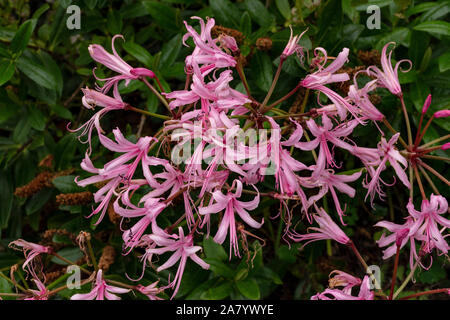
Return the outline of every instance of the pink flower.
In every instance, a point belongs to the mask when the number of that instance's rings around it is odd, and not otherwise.
[[[338,286],[340,286],[345,287],[341,290],[347,294],[351,294],[351,289],[355,286],[361,285],[362,281],[358,278],[351,275],[342,271],[336,270],[332,271],[329,276],[331,277],[332,274],[336,274],[336,275],[329,279],[329,287],[332,289]]]
[[[292,27],[290,27],[291,31],[290,38],[288,42],[288,43],[283,51],[281,57],[279,59],[284,60],[295,52],[297,53],[297,54],[300,58],[302,60],[304,56],[303,49],[298,43],[301,38],[305,32],[306,33],[308,29],[304,30],[300,35],[295,35],[297,36],[293,37],[293,32]]]
[[[138,207],[132,203],[129,197],[128,192],[124,192],[120,198],[126,207],[126,208],[119,207],[119,199],[118,197],[114,203],[114,211],[121,216],[127,218],[133,218],[142,217],[134,226],[124,232],[122,236],[124,243],[123,249],[132,249],[139,244],[142,236],[150,224],[151,224],[153,228],[158,216],[167,206],[166,202],[161,201],[161,198],[147,198],[144,203],[144,207]]]
[[[310,131],[316,138],[308,142],[299,142],[295,144],[296,147],[305,150],[312,150],[319,146],[320,146],[320,150],[314,171],[313,176],[315,178],[320,175],[322,171],[326,168],[326,165],[335,166],[334,158],[328,147],[328,142],[329,142],[341,148],[348,150],[352,150],[353,146],[339,138],[347,137],[354,129],[358,124],[358,122],[354,120],[341,124],[333,129],[333,125],[329,117],[325,113],[322,116],[322,126],[318,126],[313,119],[308,120],[306,123]]]
[[[321,293],[311,297],[311,300],[374,300],[374,293],[370,289],[370,280],[368,276],[365,276],[361,284],[360,289],[358,296],[353,296],[349,293],[345,292],[345,290],[333,289],[327,289]]]
[[[355,104],[359,108],[361,116],[365,118],[369,119],[373,121],[380,121],[385,117],[372,103],[369,98],[368,92],[369,92],[376,88],[376,84],[377,80],[374,80],[367,83],[362,89],[358,89],[356,82],[349,87],[348,96]]]
[[[44,246],[26,241],[22,239],[18,239],[10,243],[9,247],[14,249],[23,251],[26,259],[22,266],[24,271],[26,266],[30,265],[29,269],[35,278],[39,278],[35,274],[34,269],[34,265],[33,260],[37,258],[40,254],[44,253],[48,254],[52,252],[53,249],[50,247]]]
[[[355,195],[355,189],[351,187],[346,183],[352,182],[358,179],[361,175],[361,171],[350,175],[334,174],[334,171],[330,169],[327,170],[322,170],[319,176],[312,178],[303,179],[303,182],[309,182],[309,184],[303,185],[309,188],[312,187],[319,187],[321,188],[318,194],[309,198],[309,205],[313,204],[324,196],[330,191],[335,204],[336,209],[339,215],[342,224],[345,225],[343,218],[344,212],[340,205],[339,199],[336,193],[335,188],[341,192],[346,194],[353,199]]]
[[[141,293],[145,295],[151,300],[164,300],[156,295],[164,291],[164,288],[158,288],[157,285],[159,281],[160,280],[156,281],[147,286],[144,286],[139,284],[136,289]]]
[[[48,300],[48,296],[49,292],[47,288],[45,286],[40,280],[36,278],[37,279],[32,279],[35,283],[38,289],[39,290],[34,290],[30,289],[29,291],[33,294],[33,297],[23,299],[26,300]]]
[[[241,197],[243,187],[242,182],[238,180],[234,180],[233,184],[226,195],[219,190],[215,191],[212,195],[215,202],[206,207],[199,208],[199,213],[203,215],[220,212],[225,209],[225,213],[219,226],[219,228],[213,240],[221,245],[223,243],[228,233],[228,228],[230,235],[230,260],[232,248],[234,248],[234,254],[240,258],[236,228],[235,211],[239,216],[240,218],[250,226],[254,228],[260,228],[265,220],[263,218],[260,224],[252,218],[246,210],[253,210],[259,205],[259,193],[252,201],[246,202],[236,200]],[[232,188],[236,188],[235,193],[231,192]]]
[[[154,78],[155,74],[150,70],[143,68],[133,68],[120,57],[115,49],[114,42],[117,37],[124,39],[122,35],[115,35],[112,39],[112,46],[113,54],[108,53],[101,45],[93,44],[88,47],[91,58],[110,69],[120,74],[120,75],[105,79],[96,78],[102,81],[107,81],[101,89],[102,93],[107,93],[113,85],[114,87],[114,97],[120,99],[120,96],[117,85],[120,80],[125,80],[127,86],[130,80],[137,79],[142,76]]]
[[[344,48],[333,62],[325,68],[323,68],[327,60],[327,56],[326,51],[322,48],[316,48],[316,50],[321,52],[326,56],[323,65],[319,66],[319,70],[313,73],[308,75],[301,81],[301,85],[306,88],[316,90],[326,95],[336,107],[341,120],[345,119],[347,110],[357,119],[355,112],[355,108],[337,93],[325,86],[327,84],[338,82],[343,82],[349,80],[349,75],[346,73],[333,74],[337,71],[344,65],[347,60],[349,52],[349,48]]]
[[[304,245],[304,246],[311,242],[329,239],[334,240],[342,244],[347,244],[351,241],[346,235],[333,221],[323,208],[317,208],[316,206],[317,214],[313,215],[314,220],[319,224],[319,228],[315,227],[308,228],[309,230],[316,231],[316,233],[300,234],[293,234],[289,235],[294,241],[298,242],[308,240]]]
[[[386,221],[381,221],[374,225],[377,227],[382,227],[393,233],[388,236],[386,236],[384,232],[377,243],[380,248],[387,247],[387,248],[383,250],[383,259],[387,259],[391,257],[396,253],[397,247],[403,248],[410,241],[410,264],[411,270],[413,266],[414,260],[418,259],[415,242],[415,238],[414,236],[417,230],[417,225],[414,225],[414,221],[412,217],[408,216],[405,223],[400,225],[392,222]]]
[[[364,185],[368,190],[366,197],[370,194],[372,206],[373,204],[374,197],[377,192],[381,198],[384,194],[381,189],[380,181],[384,183],[380,177],[381,172],[386,168],[386,162],[389,161],[390,165],[394,168],[395,172],[404,185],[409,189],[410,185],[408,178],[405,172],[406,167],[407,168],[408,163],[407,161],[394,146],[398,139],[400,134],[398,133],[391,137],[388,143],[383,136],[378,145],[378,149],[379,153],[382,158],[380,162],[376,171],[368,170],[371,175],[371,179],[370,183]]]
[[[105,298],[108,300],[120,300],[121,298],[115,294],[122,294],[126,293],[130,291],[130,289],[126,289],[114,286],[108,285],[103,278],[101,269],[97,271],[97,272],[95,285],[89,293],[83,294],[76,294],[71,297],[71,300],[104,300]]]
[[[188,32],[183,37],[183,44],[191,36],[196,46],[192,54],[186,58],[186,65],[188,69],[196,68],[199,69],[199,65],[203,65],[203,69],[207,69],[233,67],[236,65],[236,60],[231,56],[222,51],[216,44],[216,40],[211,37],[211,30],[215,24],[215,20],[212,18],[208,18],[205,26],[204,20],[198,17],[192,17],[191,19],[198,19],[201,27],[200,35],[196,32],[194,28],[188,25],[186,21],[183,21]]]
[[[193,238],[191,234],[184,236],[183,228],[179,227],[179,236],[166,234],[162,235],[153,234],[149,236],[160,248],[148,249],[149,252],[155,254],[162,254],[166,252],[172,251],[174,252],[170,258],[163,264],[157,268],[157,273],[171,267],[180,260],[177,272],[170,286],[175,287],[172,298],[176,295],[180,285],[188,257],[204,269],[209,269],[209,264],[206,263],[195,254],[202,249],[200,246],[193,246]]]
[[[448,203],[446,199],[440,195],[431,194],[430,200],[422,200],[421,211],[415,210],[411,198],[407,206],[409,214],[414,218],[414,227],[412,227],[418,231],[414,235],[417,240],[423,241],[423,248],[426,253],[431,253],[432,249],[435,248],[440,251],[440,254],[447,254],[450,247],[442,234],[443,230],[450,228],[450,220],[444,218],[441,214],[448,213]],[[445,228],[441,231],[438,226],[439,224]]]
[[[103,131],[100,125],[100,120],[104,115],[110,111],[115,110],[122,110],[126,108],[127,104],[118,99],[107,96],[105,94],[86,88],[82,90],[84,94],[82,102],[85,107],[89,109],[94,109],[96,105],[103,108],[92,116],[88,121],[77,129],[74,130],[68,129],[71,132],[77,132],[83,130],[79,136],[80,142],[89,144],[88,153],[89,155],[91,152],[91,137],[93,128],[95,127],[100,134]],[[87,141],[82,141],[80,140],[83,135],[87,135]],[[68,126],[71,124],[69,122]]]
[[[411,67],[412,65],[411,61],[406,59],[398,61],[394,69],[391,64],[392,49],[389,53],[388,57],[386,53],[388,48],[390,44],[395,44],[395,42],[388,42],[383,48],[381,58],[381,62],[382,70],[375,66],[368,67],[367,72],[368,76],[376,77],[379,85],[389,90],[393,94],[398,96],[402,96],[402,92],[401,87],[399,83],[398,76],[398,69],[399,65],[403,62],[409,62]],[[410,70],[408,70],[402,71],[406,72]]]

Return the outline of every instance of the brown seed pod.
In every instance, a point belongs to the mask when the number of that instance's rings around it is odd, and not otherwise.
[[[238,45],[242,44],[245,38],[245,37],[242,32],[239,31],[234,29],[224,27],[222,26],[216,25],[212,28],[211,33],[212,37],[216,38],[223,34],[226,35],[234,37],[235,40]]]
[[[272,46],[272,41],[270,38],[266,37],[261,37],[256,40],[256,45],[257,49],[261,50],[262,51],[267,51],[271,50]]]
[[[82,192],[65,194],[60,194],[56,196],[56,203],[59,205],[86,205],[92,202],[93,200],[93,196],[92,192],[88,191],[87,191]]]
[[[103,248],[103,250],[98,265],[99,269],[102,269],[103,271],[107,271],[114,262],[115,261],[116,253],[114,247],[108,245]]]

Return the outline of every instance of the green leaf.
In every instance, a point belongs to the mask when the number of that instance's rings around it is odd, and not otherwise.
[[[423,22],[419,24],[413,28],[415,30],[427,32],[433,35],[441,35],[450,36],[450,24],[449,22],[441,21],[426,21],[428,22]]]
[[[246,278],[246,279],[236,282],[236,285],[240,293],[249,299],[256,300],[260,299],[260,292],[259,287],[256,281],[253,279]]]
[[[439,57],[438,60],[439,70],[440,72],[444,72],[450,69],[450,52],[447,52]]]
[[[96,7],[97,3],[97,0],[83,0],[87,7],[91,10],[92,10]]]
[[[214,272],[214,274],[225,277],[226,278],[231,279],[235,276],[235,271],[222,262],[216,259],[205,258],[204,261],[207,262],[210,266],[210,270]]]
[[[120,11],[116,10],[111,10],[108,12],[107,21],[107,25],[108,31],[112,34],[120,34],[122,30],[123,24],[122,17]]]
[[[252,20],[259,24],[262,27],[267,27],[273,24],[275,20],[274,17],[259,0],[245,0],[244,4],[246,8],[250,14]]]
[[[43,207],[51,198],[53,196],[54,190],[49,188],[45,188],[32,196],[27,203],[25,207],[25,211],[27,215],[30,215],[38,211],[43,208]]]
[[[203,243],[203,247],[207,258],[215,259],[220,261],[224,261],[229,258],[224,249],[221,245],[217,243],[210,237],[206,238],[204,238]]]
[[[35,106],[32,106],[28,108],[28,117],[30,126],[36,130],[41,131],[45,130],[44,129],[46,124],[46,120],[42,112]]]
[[[70,120],[73,118],[72,114],[69,109],[61,105],[57,104],[50,106],[51,110],[58,116],[65,119]]]
[[[212,10],[216,19],[223,25],[229,27],[235,28],[239,28],[240,23],[241,14],[238,8],[233,3],[228,0],[210,0],[209,3]]]
[[[83,254],[79,248],[64,248],[57,252],[57,254],[68,260],[69,260],[75,263],[78,260],[83,257]],[[69,264],[64,261],[63,261],[56,257],[53,257],[51,261],[54,263],[62,265],[67,265]]]
[[[240,29],[243,34],[247,37],[250,35],[252,30],[251,25],[251,19],[249,14],[246,10],[242,15],[241,19],[240,20]]]
[[[12,208],[13,200],[13,186],[11,183],[12,180],[10,174],[4,171],[0,171],[0,191],[1,189],[0,196],[0,230],[7,227]]]
[[[26,139],[31,128],[28,119],[28,117],[22,117],[19,121],[14,129],[12,138],[14,142],[19,143],[24,143]]]
[[[64,193],[73,193],[78,192],[82,190],[75,182],[75,176],[71,175],[67,175],[69,176],[61,176],[57,177],[52,180],[53,185],[61,192]]]
[[[22,55],[17,61],[17,65],[18,69],[22,72],[29,78],[41,86],[50,89],[55,89],[58,85],[55,80],[53,76],[46,67],[39,63],[33,58]]]
[[[275,2],[278,9],[285,19],[288,20],[291,18],[291,9],[288,0],[276,0]]]
[[[153,23],[169,31],[174,32],[178,32],[180,28],[178,21],[178,12],[172,7],[166,4],[160,2],[152,1],[145,1],[143,3],[147,11],[152,17],[154,19]]]
[[[269,56],[264,52],[257,52],[254,56],[252,60],[252,69],[254,70],[256,78],[256,83],[261,90],[265,91],[269,90],[273,80],[273,75],[272,62]]]
[[[227,282],[220,285],[216,287],[210,288],[205,292],[201,295],[201,299],[210,300],[220,300],[224,299],[229,296],[232,290],[232,288],[231,283]]]
[[[33,20],[27,20],[20,26],[13,39],[12,39],[10,48],[13,53],[17,53],[20,54],[26,47],[31,37],[34,28],[34,24]]]
[[[55,84],[54,88],[59,98],[62,94],[63,86],[64,82],[60,68],[58,64],[48,53],[44,51],[40,51],[39,56],[41,59],[45,68],[52,77],[54,80]]]
[[[2,59],[1,61],[0,59],[0,86],[9,81],[14,74],[15,69],[15,65],[13,61],[11,60]]]
[[[166,43],[164,44],[161,52],[161,56],[160,65],[164,67],[165,68],[171,66],[175,61],[181,49],[182,42],[182,38],[181,34],[178,34]]]
[[[127,53],[128,53],[132,56],[137,60],[142,63],[147,67],[151,67],[153,62],[153,58],[149,52],[144,48],[138,44],[137,44],[133,42],[124,42],[123,47]]]
[[[65,168],[70,165],[77,147],[79,143],[73,134],[64,136],[57,144],[55,151],[55,166],[56,170],[61,170]]]

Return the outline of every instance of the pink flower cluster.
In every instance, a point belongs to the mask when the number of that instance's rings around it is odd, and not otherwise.
[[[393,69],[390,61],[392,52],[387,55],[388,43],[383,49],[381,61],[382,69],[370,66],[365,72],[374,79],[361,88],[355,78],[347,96],[341,96],[328,85],[350,80],[348,74],[340,71],[348,59],[349,49],[345,47],[332,62],[325,49],[315,48],[311,72],[300,81],[300,85],[314,93],[325,96],[330,101],[301,118],[290,118],[290,131],[280,127],[276,117],[247,94],[240,92],[232,87],[239,49],[234,39],[228,36],[213,38],[210,33],[215,21],[192,17],[200,23],[200,33],[185,22],[187,32],[183,38],[183,44],[192,39],[195,48],[185,60],[185,70],[188,78],[185,89],[160,93],[160,98],[166,100],[173,117],[155,137],[141,137],[135,142],[128,140],[118,128],[112,131],[114,139],[108,138],[100,123],[102,116],[109,111],[129,108],[120,95],[118,88],[119,81],[146,81],[157,76],[151,70],[131,67],[116,52],[113,39],[113,55],[99,45],[90,46],[89,51],[93,59],[116,73],[95,89],[84,89],[83,105],[88,109],[102,108],[77,130],[86,135],[89,146],[94,128],[102,146],[119,156],[99,167],[93,165],[90,146],[80,167],[91,176],[75,180],[81,187],[102,183],[94,198],[96,205],[91,214],[101,222],[109,205],[124,219],[135,224],[122,230],[124,255],[137,248],[145,252],[142,258],[144,268],[155,263],[155,257],[170,252],[171,256],[157,268],[157,272],[179,265],[169,287],[173,289],[172,298],[177,294],[186,264],[191,260],[205,270],[210,266],[199,255],[203,248],[194,244],[195,236],[205,228],[207,236],[213,229],[215,242],[222,244],[229,238],[229,259],[234,255],[240,257],[237,225],[241,220],[247,226],[256,229],[263,227],[264,219],[252,213],[260,204],[261,196],[269,196],[279,200],[288,213],[282,216],[286,225],[285,234],[295,241],[332,239],[348,246],[351,241],[318,202],[329,193],[332,197],[339,221],[344,225],[346,207],[341,196],[355,197],[355,189],[350,185],[365,175],[361,182],[372,204],[376,195],[384,197],[383,186],[387,184],[380,176],[397,177],[406,188],[412,188],[406,173],[409,161],[397,148],[398,133],[389,138],[382,132],[379,142],[371,148],[358,146],[351,136],[356,127],[383,121],[384,116],[369,100],[369,93],[378,87],[386,88],[395,95],[402,96],[397,74],[398,65]],[[380,239],[378,243],[382,248],[395,242],[398,233],[408,230],[400,245],[411,242],[411,259],[417,259],[415,243],[422,242],[422,250],[428,253],[435,248],[445,255],[449,248],[442,231],[450,226],[450,222],[441,216],[448,208],[446,198],[432,195],[430,201],[424,200],[421,211],[416,211],[411,201],[407,207],[410,214],[403,226],[384,221],[376,224],[394,233]],[[368,276],[361,280],[342,272],[333,278],[334,285],[311,299],[373,299]],[[155,146],[166,143],[167,136],[176,134],[178,129],[183,129],[183,142],[192,142],[193,152],[181,165],[169,159],[148,155]],[[252,147],[243,142],[238,150],[229,144],[226,137],[243,129],[262,129],[265,122],[270,129],[270,139],[258,139]],[[128,290],[107,285],[99,271],[91,293],[74,295],[71,299],[118,299],[113,293],[124,293]],[[351,154],[363,164],[365,168],[354,172],[339,172],[340,166],[335,156],[335,149]],[[167,227],[161,218],[177,197],[183,197],[184,208],[177,223]],[[292,228],[291,221],[294,214],[304,214],[309,223],[317,222],[320,227],[309,228],[316,233],[299,234]],[[281,63],[295,52],[303,56],[304,49],[298,43],[301,36],[292,36],[282,54]],[[275,176],[274,190],[261,194],[259,184],[271,175]],[[314,154],[314,163],[305,164],[295,158],[294,153]],[[147,287],[139,286],[140,290],[154,300],[158,291],[155,283]],[[298,201],[301,205],[298,213],[288,208],[287,200]],[[391,245],[383,255],[387,258],[395,254],[395,245]],[[359,296],[352,296],[353,286],[360,286]],[[31,248],[27,261],[39,252]],[[178,226],[185,219],[186,227]],[[113,97],[107,95],[113,87]],[[342,291],[333,286],[343,286]]]

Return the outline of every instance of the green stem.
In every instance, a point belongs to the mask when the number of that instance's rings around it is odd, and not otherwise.
[[[168,110],[170,112],[172,112],[167,101],[145,78],[142,78],[141,81],[143,81],[147,86],[157,97],[163,104]]]
[[[96,271],[98,271],[98,266],[93,250],[92,245],[90,240],[90,236],[85,238],[87,238],[87,243],[89,255]]]
[[[414,265],[412,270],[410,272],[407,277],[401,285],[397,290],[393,296],[393,300],[394,299],[401,293],[413,276],[416,269],[419,263],[420,262],[416,261],[415,265]]]
[[[398,133],[391,125],[387,120],[386,118],[382,118],[384,119],[382,120],[385,125],[393,134],[397,134]],[[400,142],[403,146],[405,148],[408,150],[408,145],[401,136],[399,136],[399,140]]]
[[[409,118],[406,107],[404,102],[403,95],[401,95],[400,98],[401,103],[403,112],[404,114],[407,130],[408,140],[408,145],[412,145],[412,136],[411,127],[410,125]],[[426,130],[425,128],[424,131]]]
[[[273,103],[268,106],[265,110],[262,110],[262,113],[264,113],[270,110],[277,105],[281,103],[289,98],[295,93],[298,91],[301,86],[300,83],[298,85],[287,94]]]
[[[26,292],[27,292],[27,289],[26,289],[20,285],[16,282],[12,281],[9,277],[5,276],[1,271],[0,273],[0,277],[2,277],[3,278],[14,286],[20,289],[21,291]]]
[[[70,265],[77,265],[76,263],[72,261],[61,256],[55,252],[52,253],[52,255],[65,262],[69,264]],[[80,266],[79,266],[82,271],[87,274],[90,275],[91,273],[90,271]]]
[[[399,259],[400,247],[398,244],[397,246],[395,260],[393,273],[392,277],[390,294],[388,299],[392,301],[393,297],[395,286],[397,275],[398,265]]]
[[[277,70],[270,88],[260,108],[261,113],[265,113],[262,111],[266,110],[265,108],[273,92],[280,75],[284,59],[280,58],[280,62],[278,66]]]
[[[420,149],[422,149],[432,145],[439,142],[447,139],[450,138],[450,134],[443,136],[437,139],[431,141],[425,144],[418,147]]]
[[[126,110],[130,110],[146,115],[154,117],[165,120],[170,120],[171,118],[171,117],[155,113],[144,110],[130,106],[127,106]]]

